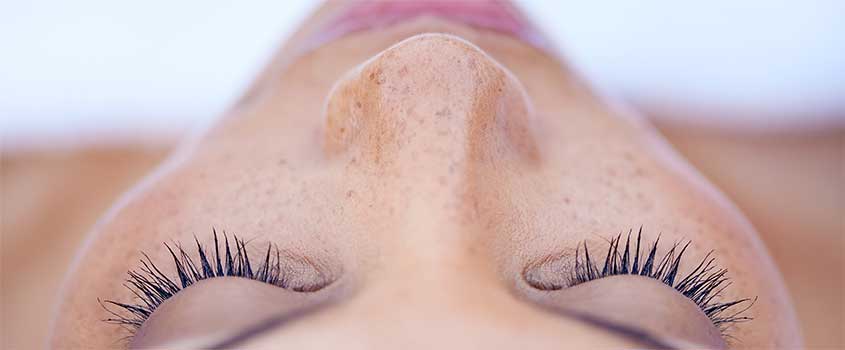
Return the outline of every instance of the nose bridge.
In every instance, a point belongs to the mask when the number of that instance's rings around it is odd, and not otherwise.
[[[466,159],[486,159],[509,154],[531,155],[534,151],[529,128],[531,106],[522,88],[513,76],[480,49],[459,38],[441,34],[425,34],[406,39],[366,62],[339,82],[329,95],[326,106],[325,151],[329,156],[353,151],[361,160],[378,167],[401,167],[410,163],[418,164],[423,157],[427,165],[448,165],[463,164]]]

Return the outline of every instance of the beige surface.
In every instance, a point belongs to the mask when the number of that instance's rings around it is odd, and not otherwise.
[[[779,265],[796,306],[808,347],[838,349],[845,348],[843,333],[845,329],[845,305],[843,301],[843,280],[845,276],[845,169],[845,130],[836,128],[805,134],[780,133],[767,135],[710,131],[692,133],[684,127],[664,126],[663,131],[680,152],[710,179],[726,192],[752,221]]]
[[[44,340],[47,335],[50,315],[63,276],[81,239],[98,217],[120,193],[164,156],[163,150],[128,146],[111,149],[90,149],[30,152],[4,154],[0,166],[0,195],[2,199],[2,231],[2,256],[0,262],[2,270],[2,305],[2,349],[35,349],[44,347]]]
[[[845,130],[805,135],[752,135],[735,133],[690,131],[680,126],[665,126],[661,128],[681,152],[737,202],[761,233],[783,272],[798,309],[808,346],[822,348],[844,348],[845,344],[842,337],[843,317],[843,236],[845,229],[842,214],[845,209],[845,157]],[[4,154],[0,166],[2,206],[2,289],[2,349],[28,349],[41,347],[46,336],[50,314],[61,279],[80,240],[97,218],[119,194],[164,156],[166,147],[149,149],[127,146],[108,149],[88,149]]]

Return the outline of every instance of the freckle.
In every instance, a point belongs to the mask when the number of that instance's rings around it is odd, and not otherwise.
[[[352,198],[355,194],[356,193],[352,190],[348,190],[346,194],[347,199],[348,198]]]
[[[362,105],[360,101],[356,101],[355,103],[355,107],[360,109],[361,107],[362,109]]]
[[[370,73],[368,76],[370,80],[375,82],[375,84],[380,85],[384,83],[385,82],[385,78],[381,75],[381,70],[377,70],[375,71]]]
[[[564,203],[568,204],[572,203],[571,202],[570,198],[566,197],[565,199],[564,197]]]
[[[345,133],[345,128],[343,127],[342,126],[339,130],[340,133]]]
[[[287,164],[287,163],[286,159],[281,159],[278,161],[278,165],[282,166]]]

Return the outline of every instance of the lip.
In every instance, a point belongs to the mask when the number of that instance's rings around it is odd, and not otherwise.
[[[356,32],[383,28],[421,16],[432,16],[464,24],[476,28],[489,30],[510,36],[539,48],[547,48],[546,42],[532,23],[517,9],[509,2],[501,0],[428,0],[412,1],[373,0],[369,1],[352,1],[346,6],[341,7],[315,34],[311,41],[315,47]]]

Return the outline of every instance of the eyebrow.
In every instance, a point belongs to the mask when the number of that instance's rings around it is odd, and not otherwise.
[[[624,325],[584,313],[561,308],[551,308],[553,312],[559,316],[580,322],[636,343],[647,348],[656,349],[677,349],[650,333],[637,328]],[[266,332],[273,330],[315,313],[329,306],[326,304],[318,304],[295,311],[278,315],[246,329],[209,347],[211,349],[227,349],[242,345],[249,340],[262,336]]]

